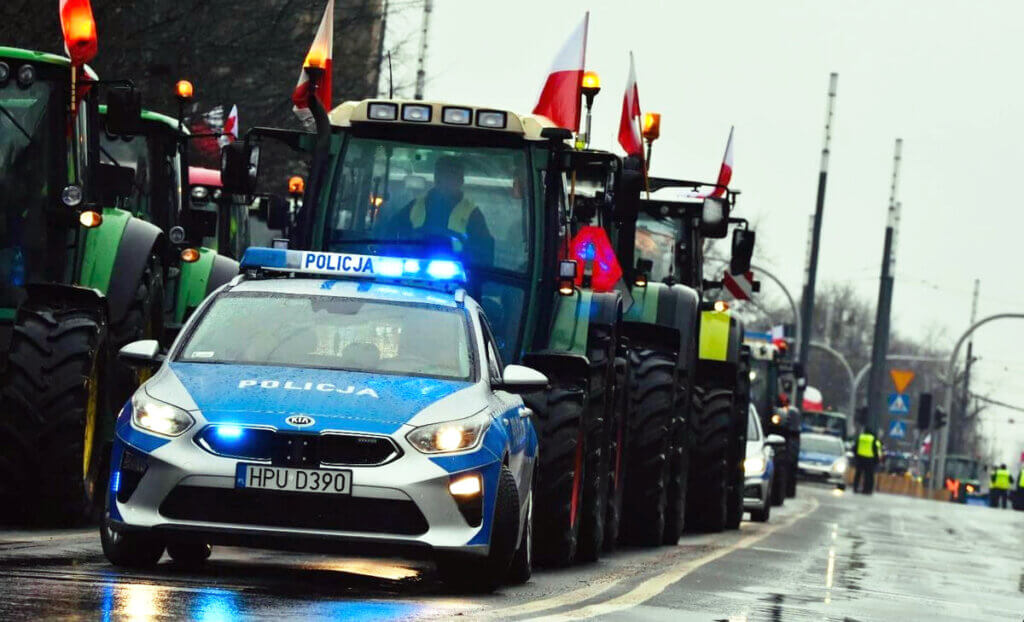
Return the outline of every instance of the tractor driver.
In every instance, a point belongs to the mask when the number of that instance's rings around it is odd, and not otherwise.
[[[494,265],[494,239],[490,233],[481,210],[464,194],[465,166],[460,159],[450,156],[441,156],[435,161],[434,186],[422,196],[409,202],[392,219],[388,228],[393,233],[412,233],[414,237],[435,235],[452,239],[453,249],[458,252],[467,254],[471,262],[487,266]]]

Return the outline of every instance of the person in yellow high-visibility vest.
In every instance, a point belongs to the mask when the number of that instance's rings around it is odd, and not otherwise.
[[[1008,493],[1012,485],[1013,478],[1004,462],[992,472],[990,486],[990,507],[1006,509],[1007,505]]]
[[[868,494],[872,494],[874,488],[875,470],[879,460],[879,449],[880,445],[873,431],[869,428],[865,428],[858,437],[855,447],[855,461],[856,471],[854,481],[854,492]]]
[[[421,239],[430,236],[451,239],[453,251],[467,254],[473,263],[491,266],[494,261],[494,239],[488,229],[485,218],[476,204],[466,196],[463,190],[465,179],[465,166],[461,159],[450,156],[439,156],[435,162],[434,186],[423,195],[411,201],[401,209],[389,223],[389,230],[402,238],[412,237]]]

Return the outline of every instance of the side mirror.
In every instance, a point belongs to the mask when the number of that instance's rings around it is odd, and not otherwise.
[[[285,231],[289,224],[290,206],[287,200],[280,196],[276,195],[271,195],[263,199],[265,208],[263,216],[267,226],[270,229]]]
[[[740,275],[744,274],[750,270],[755,241],[755,232],[747,229],[737,228],[733,230],[732,245],[732,253],[730,263],[730,274]]]
[[[765,439],[765,444],[774,447],[781,447],[785,445],[786,441],[784,437],[780,435],[776,434],[768,434]]]
[[[223,188],[226,192],[244,195],[254,194],[259,171],[260,146],[251,144],[247,141],[238,141],[224,146],[221,153],[221,176]]]
[[[119,352],[117,358],[130,367],[137,368],[151,368],[157,366],[162,363],[165,357],[160,351],[160,346],[158,340],[138,340],[130,343],[122,347]]]
[[[505,367],[501,381],[498,385],[493,388],[512,393],[528,393],[542,390],[546,388],[549,381],[546,375],[529,367],[511,364]]]
[[[700,224],[700,231],[705,237],[714,238],[725,238],[728,232],[729,206],[727,199],[720,197],[705,197],[702,206]]]
[[[107,107],[105,117],[106,131],[113,135],[130,135],[142,133],[142,114],[141,93],[132,87],[115,87],[108,90]]]
[[[102,205],[109,206],[115,205],[119,199],[125,199],[133,195],[135,179],[135,171],[131,168],[104,163],[100,163],[96,165],[96,174],[97,199]]]

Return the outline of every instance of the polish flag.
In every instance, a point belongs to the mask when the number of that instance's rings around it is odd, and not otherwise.
[[[581,92],[582,80],[585,68],[585,56],[589,15],[588,11],[578,27],[574,30],[557,55],[532,113],[544,116],[556,125],[577,132],[580,126],[581,106]]]
[[[235,141],[239,138],[239,130],[237,105],[233,105],[229,115],[224,123],[221,137],[219,137],[218,142],[222,147]]]
[[[618,137],[618,141],[628,155],[643,157],[642,135],[639,128],[641,120],[641,113],[633,54],[630,51],[630,64],[629,75],[624,96]]]
[[[292,95],[293,111],[308,128],[314,124],[312,113],[309,108],[309,78],[305,70],[306,66],[324,69],[324,75],[316,91],[316,95],[326,110],[330,110],[332,106],[331,90],[332,80],[333,34],[334,12],[334,0],[328,0],[326,7],[314,40],[305,59],[303,67],[296,87]]]
[[[724,196],[727,187],[731,180],[733,168],[733,132],[734,128],[731,128],[725,152],[719,174],[716,187],[710,196],[717,197]]]

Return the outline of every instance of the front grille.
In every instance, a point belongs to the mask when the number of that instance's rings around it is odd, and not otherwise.
[[[234,434],[224,435],[219,432],[219,426],[209,426],[195,437],[197,444],[214,454],[234,458],[269,461],[278,466],[314,468],[320,465],[376,466],[392,461],[401,455],[400,449],[390,438],[366,435],[329,433],[311,434],[280,432],[270,429],[250,428],[234,428]]]
[[[160,505],[160,513],[169,519],[276,527],[412,535],[424,534],[428,528],[426,519],[412,500],[372,499],[338,495],[186,486],[176,486]]]

